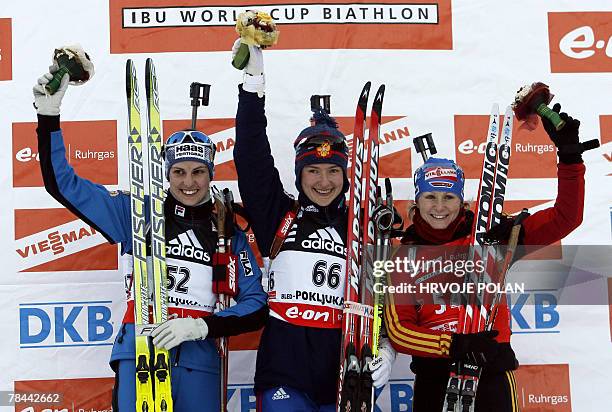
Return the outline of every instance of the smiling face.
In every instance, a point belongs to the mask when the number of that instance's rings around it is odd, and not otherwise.
[[[328,163],[305,166],[301,172],[301,183],[303,193],[313,202],[318,205],[323,207],[327,206],[342,192],[344,181],[344,176],[342,168],[337,165]]]
[[[208,167],[204,163],[193,161],[184,161],[175,164],[170,168],[169,175],[170,192],[178,201],[187,206],[194,206],[200,203],[209,192],[210,182]]]
[[[421,217],[434,229],[444,229],[448,227],[450,223],[456,219],[462,206],[462,202],[460,198],[452,193],[435,191],[437,192],[425,192],[420,195],[416,202]]]

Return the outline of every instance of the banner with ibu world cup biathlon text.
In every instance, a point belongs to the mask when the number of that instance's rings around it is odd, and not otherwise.
[[[84,86],[69,87],[60,110],[68,163],[80,175],[114,191],[128,189],[127,118],[125,95],[125,61],[132,58],[142,74],[146,57],[155,60],[164,138],[190,124],[189,84],[194,81],[211,84],[210,106],[200,108],[198,126],[217,143],[215,185],[230,188],[240,201],[233,153],[238,87],[243,74],[231,66],[231,47],[237,36],[233,24],[239,12],[255,8],[269,12],[281,30],[278,44],[264,51],[266,82],[266,112],[272,152],[286,190],[295,195],[293,140],[309,123],[311,94],[331,94],[331,111],[350,140],[357,97],[365,81],[387,85],[380,137],[380,178],[390,177],[398,209],[408,222],[407,212],[414,199],[413,173],[423,162],[412,146],[412,137],[432,132],[440,156],[456,160],[466,173],[465,200],[475,200],[484,153],[489,113],[494,102],[504,111],[522,85],[538,81],[548,84],[563,110],[579,120],[581,140],[599,139],[602,147],[585,153],[586,187],[583,224],[551,248],[529,257],[513,270],[526,287],[508,295],[513,346],[521,365],[516,373],[518,402],[522,411],[587,411],[608,409],[612,364],[612,275],[609,265],[612,225],[612,4],[607,0],[532,2],[524,0],[508,2],[425,0],[413,3],[400,0],[312,2],[301,0],[235,1],[114,0],[90,2],[65,1],[49,3],[5,2],[0,7],[0,135],[6,149],[0,153],[2,201],[0,215],[3,270],[0,279],[0,316],[4,326],[0,386],[0,411],[35,412],[110,411],[114,375],[107,362],[125,310],[125,270],[118,246],[108,244],[102,234],[58,203],[45,191],[40,165],[32,87],[48,69],[54,48],[79,43],[89,53],[97,73]],[[514,214],[527,207],[532,214],[553,205],[557,194],[556,149],[541,125],[531,132],[515,121],[504,212]],[[255,411],[253,380],[259,332],[230,339],[229,411]],[[390,381],[377,400],[376,411],[412,411],[414,380],[408,355],[398,355]],[[15,396],[35,392],[40,398]]]

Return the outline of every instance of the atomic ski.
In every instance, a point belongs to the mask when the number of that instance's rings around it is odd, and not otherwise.
[[[364,136],[366,124],[366,112],[371,83],[367,82],[364,86],[359,98],[356,110],[351,159],[351,173],[348,210],[348,228],[346,244],[347,248],[342,340],[341,345],[340,368],[338,383],[337,408],[338,412],[357,410],[360,367],[357,349],[358,342],[356,334],[360,312],[357,301],[359,297],[360,232],[361,228],[360,218],[362,197],[362,185],[364,145]]]
[[[164,170],[162,152],[162,135],[156,74],[152,59],[147,58],[145,68],[145,81],[147,105],[148,133],[148,148],[149,202],[151,221],[151,250],[154,294],[153,317],[153,323],[157,325],[164,322],[168,319],[167,299],[167,274],[165,252],[164,190],[163,188]],[[173,408],[170,374],[170,360],[168,350],[154,347],[153,376],[154,380],[155,412],[171,412]]]
[[[379,140],[382,107],[385,85],[380,86],[376,94],[371,111],[368,139],[364,139],[366,122],[365,116],[371,83],[367,82],[364,87],[358,102],[355,119],[355,126],[352,144],[350,189],[348,211],[347,251],[342,340],[338,391],[337,410],[344,412],[357,410],[370,411],[374,408],[374,396],[371,367],[370,363],[378,348],[373,346],[374,339],[378,339],[379,323],[374,328],[374,314],[373,269],[375,256],[376,226],[373,217],[379,202],[378,178]]]
[[[378,352],[378,347],[374,348],[372,344],[373,338],[373,313],[374,295],[373,288],[374,282],[373,278],[374,256],[376,240],[376,229],[373,214],[377,205],[378,185],[379,141],[382,105],[384,96],[385,86],[381,85],[378,90],[373,101],[368,132],[368,138],[365,143],[365,149],[366,159],[363,167],[364,193],[366,197],[363,202],[361,246],[361,256],[359,292],[359,301],[367,311],[367,315],[361,317],[359,339],[361,370],[360,378],[358,411],[371,411],[374,403],[374,395],[370,364],[372,360],[374,351]]]
[[[466,276],[465,282],[490,282],[489,270],[495,271],[498,256],[495,248],[487,245],[484,240],[485,233],[500,222],[502,213],[509,167],[513,122],[513,113],[510,106],[506,110],[501,140],[499,138],[499,108],[495,103],[491,112],[482,171],[480,180],[471,239],[470,261],[482,260],[486,269],[483,273],[473,278]],[[474,412],[475,400],[479,379],[483,368],[476,363],[455,362],[452,366],[447,388],[443,410],[445,412]],[[457,333],[477,333],[493,326],[490,321],[491,305],[487,305],[483,296],[472,295],[460,309],[457,329]]]

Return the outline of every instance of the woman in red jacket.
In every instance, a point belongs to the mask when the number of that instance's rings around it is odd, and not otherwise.
[[[491,411],[518,411],[513,371],[519,366],[510,344],[510,320],[507,306],[500,306],[491,331],[463,334],[456,334],[460,307],[449,302],[416,303],[410,304],[400,303],[400,297],[389,294],[385,312],[385,319],[390,340],[396,351],[412,355],[411,369],[415,374],[413,412],[442,411],[451,365],[455,361],[464,361],[477,355],[483,368],[476,399],[476,412]],[[469,245],[474,214],[464,206],[463,197],[464,179],[462,169],[451,160],[430,158],[415,174],[415,186],[416,190],[413,223],[404,234],[401,244],[414,245]],[[564,154],[565,150],[560,150],[558,168],[558,195],[554,206],[536,213],[523,220],[519,243],[525,245],[548,245],[563,238],[581,224],[583,212],[585,167],[580,153]],[[568,123],[559,132],[545,119],[544,126],[554,144],[560,148],[578,143],[579,121],[561,112],[561,117]],[[511,220],[507,220],[499,226],[511,227]],[[553,110],[560,112],[560,105],[556,104]],[[438,169],[438,173],[426,173]]]

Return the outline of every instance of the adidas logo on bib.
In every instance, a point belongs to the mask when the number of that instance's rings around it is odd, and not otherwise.
[[[288,399],[290,398],[290,394],[289,396],[281,386],[274,394],[272,397],[272,400],[279,400]]]
[[[327,228],[323,229],[319,229],[301,242],[301,246],[306,249],[323,250],[342,255],[346,255],[346,250],[342,242],[342,239],[334,228]]]

